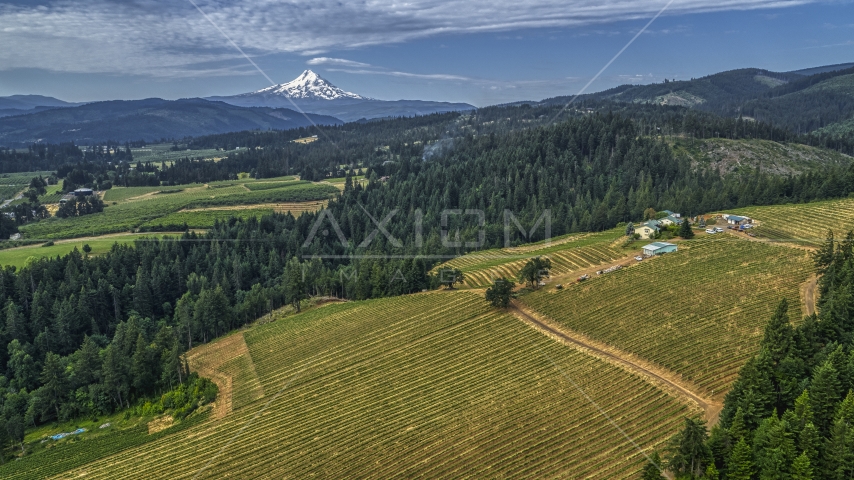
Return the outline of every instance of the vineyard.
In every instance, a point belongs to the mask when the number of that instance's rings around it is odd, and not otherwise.
[[[800,304],[799,286],[813,271],[808,253],[799,250],[757,242],[735,241],[707,237],[701,240],[680,243],[679,252],[665,255],[581,284],[573,284],[560,291],[549,287],[521,298],[526,305],[570,329],[617,348],[637,355],[675,372],[713,396],[720,396],[729,388],[739,369],[755,352],[764,327],[780,300],[785,297],[789,300],[794,321],[799,320]]]
[[[540,243],[505,249],[496,249],[472,253],[452,260],[443,264],[439,268],[448,267],[462,270],[464,274],[464,287],[479,287],[491,285],[495,278],[515,278],[520,270],[530,258],[538,256],[549,257],[552,265],[551,275],[562,275],[593,266],[602,264],[626,257],[627,253],[612,245],[621,235],[621,229],[594,234],[586,234],[574,235],[553,239],[550,245]]]
[[[736,213],[746,215],[760,222],[760,226],[753,230],[756,234],[770,239],[791,242],[813,246],[819,245],[825,238],[828,230],[833,230],[837,236],[842,237],[849,230],[854,229],[854,198],[802,204],[752,207],[737,210]]]
[[[233,380],[235,404],[230,415],[123,451],[63,473],[62,478],[252,478],[262,476],[272,478],[507,477],[635,478],[645,457],[601,414],[599,408],[645,452],[661,446],[686,416],[699,412],[636,376],[553,341],[509,315],[489,308],[480,296],[460,290],[324,306],[243,332],[248,353],[236,341],[233,348],[215,348],[196,358],[196,366],[204,357]],[[36,468],[7,478],[39,477]]]
[[[0,201],[4,200],[13,199],[19,193],[28,187],[32,178],[40,176],[46,177],[52,174],[52,172],[46,171],[37,171],[35,172],[13,173],[5,173],[0,176]]]
[[[339,191],[332,185],[293,181],[289,176],[286,181],[276,182],[277,188],[250,191],[246,185],[253,181],[214,182],[206,185],[188,185],[168,187],[131,187],[110,189],[105,194],[106,207],[103,212],[75,218],[52,218],[22,226],[20,230],[26,239],[52,239],[94,236],[133,230],[142,227],[162,227],[166,229],[181,227],[185,220],[190,227],[204,228],[211,226],[216,218],[225,218],[236,212],[210,214],[208,218],[202,218],[207,215],[202,211],[181,214],[181,210],[187,210],[238,205],[255,206],[259,204],[276,203],[294,204],[304,202],[311,202],[311,208],[316,208],[317,202],[327,199]],[[266,213],[274,209],[269,207],[242,210],[238,216],[256,215]]]

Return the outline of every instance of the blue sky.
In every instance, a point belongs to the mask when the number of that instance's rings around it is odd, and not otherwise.
[[[382,99],[423,99],[467,102],[478,106],[577,93],[667,2],[642,0],[600,3],[583,0],[479,0],[341,1],[210,0],[197,2],[200,8],[276,82],[287,82],[309,67],[344,90]],[[37,93],[74,101],[159,97],[164,98],[238,94],[270,85],[187,0],[0,1],[0,95]],[[736,68],[756,67],[779,71],[854,61],[854,5],[850,1],[816,2],[780,0],[733,1],[677,0],[589,87],[590,92],[622,84],[659,82],[666,78],[685,79]]]

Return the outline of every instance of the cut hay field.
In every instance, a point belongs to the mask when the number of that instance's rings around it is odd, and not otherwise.
[[[626,371],[554,341],[506,313],[489,308],[481,296],[465,291],[422,294],[371,301],[329,305],[241,332],[190,352],[197,369],[214,369],[219,382],[228,381],[234,387],[217,400],[229,403],[227,415],[65,471],[59,478],[417,478],[476,477],[505,478],[635,478],[644,458],[614,423],[646,453],[662,445],[686,416],[700,412]],[[40,464],[18,469],[4,478],[41,477]]]
[[[512,248],[488,250],[469,254],[444,263],[440,266],[459,269],[464,273],[464,286],[471,288],[491,285],[495,277],[514,278],[529,259],[536,256],[548,257],[552,264],[551,275],[563,275],[593,266],[603,264],[626,257],[629,252],[621,249],[616,243],[622,243],[622,229],[615,229],[604,232],[592,234],[576,234],[552,239],[550,246],[539,243]]]
[[[734,210],[731,213],[744,214],[760,222],[760,226],[753,230],[757,235],[775,240],[796,243],[814,247],[822,243],[828,231],[832,229],[837,237],[843,237],[849,230],[854,229],[854,198],[843,199],[799,204],[751,207]]]
[[[759,242],[751,242],[722,235],[679,243],[679,251],[642,262],[629,268],[569,285],[560,291],[550,286],[521,297],[521,301],[531,310],[563,327],[652,362],[681,376],[709,395],[719,398],[735,379],[739,369],[755,352],[763,330],[780,300],[787,297],[793,322],[800,320],[800,285],[806,281],[813,270],[809,254],[802,250]]]
[[[105,208],[103,212],[76,218],[52,218],[23,226],[19,229],[26,239],[54,239],[92,236],[131,231],[142,227],[164,229],[182,228],[185,221],[190,228],[209,228],[215,220],[235,216],[259,215],[273,211],[275,207],[259,206],[266,204],[287,204],[292,205],[307,202],[306,208],[300,210],[316,209],[319,201],[323,201],[338,193],[338,189],[328,184],[295,181],[291,176],[281,179],[267,179],[262,183],[278,187],[255,190],[248,188],[256,180],[243,180],[162,187],[117,187],[105,192]],[[225,207],[233,207],[238,205],[247,206],[244,210],[224,213]]]

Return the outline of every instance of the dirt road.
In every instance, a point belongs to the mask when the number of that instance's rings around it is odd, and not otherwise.
[[[816,312],[816,297],[817,283],[818,279],[816,275],[812,275],[808,280],[801,285],[801,301],[804,315],[809,316]]]
[[[717,423],[723,403],[707,398],[696,392],[696,388],[679,379],[674,373],[654,366],[636,358],[632,355],[609,347],[553,324],[520,306],[517,302],[513,301],[511,305],[511,312],[534,328],[575,348],[579,348],[586,353],[601,358],[630,372],[650,379],[654,382],[698,405],[704,411],[704,415],[710,427]]]

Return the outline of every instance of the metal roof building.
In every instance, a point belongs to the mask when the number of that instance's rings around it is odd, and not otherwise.
[[[650,244],[643,247],[643,252],[645,256],[653,256],[668,253],[676,252],[678,247],[674,244],[666,242],[655,242]]]

